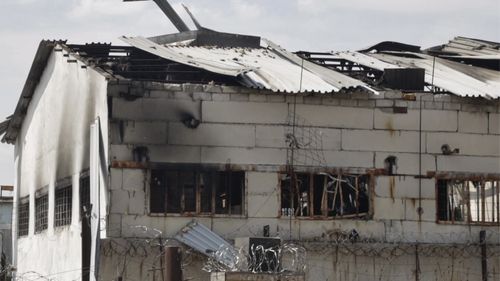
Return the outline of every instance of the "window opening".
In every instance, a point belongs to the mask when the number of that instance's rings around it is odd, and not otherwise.
[[[72,185],[56,190],[55,195],[54,227],[69,225],[71,224],[72,212]]]
[[[334,217],[332,218],[365,217],[369,211],[369,175],[344,175],[340,174],[336,175],[325,174],[325,173],[314,175],[302,173],[295,173],[291,175],[283,175],[281,182],[282,216],[309,217]]]
[[[35,233],[39,233],[47,229],[48,227],[48,195],[45,195],[35,199]]]
[[[245,172],[225,171],[172,170],[174,169],[162,170],[158,169],[151,172],[150,198],[150,212],[158,214],[210,214],[233,215],[242,215],[244,211],[244,202]]]
[[[446,221],[454,223],[468,222],[469,223],[500,224],[500,182],[489,180],[480,181],[462,180],[438,180],[437,184],[438,206],[438,221]]]
[[[26,236],[29,234],[29,201],[24,202],[26,203],[20,203],[19,206],[18,213],[19,211],[18,220],[18,235],[19,237]]]
[[[89,176],[85,176],[80,179],[80,187],[79,191],[80,197],[80,216],[82,219],[84,215],[89,216],[90,216],[91,207],[90,196],[90,178]]]

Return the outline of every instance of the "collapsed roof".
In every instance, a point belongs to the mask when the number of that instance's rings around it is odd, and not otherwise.
[[[140,37],[121,37],[129,46],[114,46],[110,44],[94,43],[82,45],[68,44],[64,41],[41,41],[14,115],[0,124],[0,135],[4,134],[2,142],[14,143],[31,99],[50,55],[55,48],[61,48],[84,62],[87,66],[95,68],[118,80],[149,81],[180,84],[187,83],[225,85],[236,85],[285,93],[331,93],[358,91],[368,91],[375,94],[386,89],[395,89],[403,91],[442,93],[491,99],[500,99],[500,43],[462,37],[456,37],[447,44],[424,50],[417,46],[396,42],[383,42],[363,50],[342,52],[302,52],[292,53],[268,40],[255,36],[219,32],[203,27],[186,8],[197,29],[191,31],[166,0],[154,0],[171,20],[178,29],[179,33],[148,38]]]

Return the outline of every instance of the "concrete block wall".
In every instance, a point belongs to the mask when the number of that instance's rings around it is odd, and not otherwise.
[[[399,241],[403,237],[409,240],[432,243],[453,233],[462,234],[448,239],[457,243],[476,242],[480,230],[496,228],[436,224],[435,179],[418,179],[420,158],[423,176],[430,172],[447,172],[500,174],[500,118],[498,102],[486,102],[476,99],[422,95],[416,96],[423,101],[420,111],[420,102],[403,100],[401,94],[393,92],[377,96],[361,93],[320,96],[290,96],[232,87],[187,85],[152,84],[110,85],[109,90],[113,107],[110,125],[110,161],[133,161],[133,149],[139,146],[148,147],[150,161],[157,163],[175,163],[233,165],[246,170],[246,208],[244,217],[201,217],[196,219],[227,239],[248,236],[261,236],[265,225],[271,226],[271,235],[296,239],[315,239],[339,232],[349,232],[355,229],[364,237],[369,237],[379,241]],[[285,170],[287,159],[285,138],[287,117],[292,108],[293,100],[297,100],[297,114],[306,121],[313,131],[322,136],[322,153],[329,168],[363,171],[371,171],[384,168],[384,160],[391,155],[397,157],[396,176],[376,176],[372,197],[373,211],[369,220],[320,220],[279,218],[280,196],[278,172]],[[166,237],[171,237],[194,218],[178,216],[148,216],[149,170],[113,168],[111,174],[110,237],[139,237],[148,238],[148,234],[137,233],[137,226],[145,225],[161,230]],[[128,88],[140,88],[141,96],[131,101],[120,97],[120,92]],[[444,144],[460,149],[459,155],[443,155],[440,148]],[[196,129],[189,129],[182,121],[187,117],[202,121]],[[408,114],[393,113],[393,106],[408,107]],[[358,280],[351,276],[344,280]]]
[[[397,92],[387,92],[377,96],[365,93],[341,94],[296,97],[234,87],[150,84],[109,85],[109,94],[112,98],[111,145],[111,161],[133,161],[133,149],[138,146],[148,147],[150,161],[158,163],[232,164],[258,171],[264,166],[269,175],[263,172],[260,176],[269,181],[264,190],[274,190],[278,187],[276,171],[284,170],[287,160],[285,137],[287,130],[287,118],[293,107],[292,102],[297,102],[296,112],[312,131],[322,137],[321,149],[327,166],[331,168],[367,170],[384,168],[384,160],[391,155],[397,158],[396,180],[381,176],[377,177],[373,199],[374,210],[373,219],[382,221],[399,220],[435,222],[435,179],[424,179],[421,186],[422,200],[418,200],[419,196],[416,176],[420,174],[419,165],[421,159],[423,176],[429,172],[462,172],[500,174],[500,143],[498,102],[441,95],[417,94],[417,101],[404,100],[402,94]],[[138,207],[122,206],[118,203],[111,207],[112,213],[120,214],[147,215],[147,201],[141,198],[147,194],[147,178],[141,191],[128,190],[116,191],[111,195],[120,202],[128,198],[141,201]],[[251,188],[258,177],[248,174],[248,205],[247,216],[253,217],[255,207],[253,202],[262,199],[260,193],[252,193]],[[274,203],[256,211],[255,217],[276,218],[279,205]],[[441,148],[445,144],[460,150],[459,155],[443,155]],[[201,121],[196,129],[189,128],[182,122],[187,116]],[[129,88],[128,92],[137,92],[141,95],[134,100],[121,98],[121,93]],[[393,106],[408,107],[408,113],[398,114],[393,112]],[[420,219],[416,213],[419,206],[424,210]],[[387,190],[388,180],[394,190],[388,195]],[[279,189],[271,201],[279,200]],[[130,170],[123,170],[122,174],[129,174]],[[113,186],[116,179],[112,175]]]

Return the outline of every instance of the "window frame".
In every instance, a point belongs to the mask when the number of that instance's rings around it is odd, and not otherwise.
[[[34,233],[37,234],[43,233],[43,232],[48,230],[48,223],[49,215],[48,217],[49,209],[49,197],[48,193],[44,193],[46,194],[42,194],[35,197],[35,229]]]
[[[56,188],[54,195],[54,228],[57,228],[66,226],[71,225],[72,221],[73,193],[73,184],[68,184],[60,187]]]
[[[308,199],[308,207],[309,211],[307,216],[301,216],[293,215],[291,219],[316,220],[362,220],[371,219],[373,216],[373,200],[374,180],[375,176],[371,173],[357,173],[335,172],[331,173],[332,175],[336,175],[340,177],[352,177],[357,178],[362,177],[366,177],[366,183],[367,191],[366,189],[367,211],[365,212],[359,212],[359,201],[357,206],[357,210],[355,214],[337,215],[333,216],[328,214],[324,214],[326,210],[321,205],[320,209],[323,214],[319,215],[315,214],[315,178],[319,176],[326,178],[325,173],[313,172],[296,172],[292,174],[304,176],[305,175],[309,177]],[[283,207],[283,177],[291,174],[286,172],[281,172],[279,175],[279,208],[280,206],[279,217],[288,219],[291,217],[283,212],[286,208]]]
[[[29,236],[30,218],[30,205],[29,196],[20,199],[18,205],[17,231],[17,237],[25,237]]]
[[[438,176],[435,177],[436,211],[436,223],[440,224],[459,225],[469,225],[492,226],[500,226],[500,177],[479,176],[475,175],[465,176],[457,176],[453,177],[449,176]],[[447,187],[446,194],[448,200],[449,192],[449,181],[459,181],[463,182],[462,185],[466,184],[467,194],[465,198],[468,200],[465,206],[467,207],[466,212],[467,217],[463,220],[456,220],[455,212],[452,212],[451,220],[445,220],[441,218],[440,182],[447,182]],[[478,197],[478,204],[482,201],[482,206],[481,213],[479,213],[480,208],[477,209],[479,221],[473,221],[471,217],[471,213],[470,182],[481,182],[481,194],[477,193],[482,197]],[[494,194],[494,199],[491,203],[493,208],[491,208],[494,220],[496,216],[497,221],[490,222],[485,220],[486,218],[486,212],[484,207],[486,203],[485,200],[485,182],[491,182],[494,193],[496,190],[496,197]],[[496,203],[496,213],[494,206]],[[447,212],[449,212],[449,208],[447,208]]]
[[[148,175],[149,179],[149,187],[147,191],[148,198],[147,202],[148,206],[148,215],[154,217],[211,217],[222,217],[243,218],[247,218],[247,187],[247,174],[245,170],[229,169],[222,169],[207,167],[175,166],[170,166],[149,169]],[[185,200],[183,192],[181,190],[179,206],[180,211],[169,211],[168,202],[168,189],[165,185],[164,198],[164,212],[153,212],[152,209],[152,199],[151,201],[154,172],[162,172],[165,179],[167,173],[177,173],[177,181],[179,178],[179,173],[193,173],[195,184],[195,211],[183,211]],[[241,213],[232,214],[231,205],[229,205],[227,213],[218,213],[216,206],[217,201],[216,198],[217,194],[216,177],[220,175],[221,173],[228,174],[239,173],[242,181],[241,192]],[[204,212],[202,208],[202,201],[199,180],[199,176],[205,174],[211,174],[211,212]],[[175,185],[179,186],[178,181]]]

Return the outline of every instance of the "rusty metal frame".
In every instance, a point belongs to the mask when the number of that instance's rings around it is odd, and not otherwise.
[[[179,168],[175,169],[175,166],[182,167],[181,170],[194,172],[193,173],[196,178],[195,185],[195,201],[196,210],[193,212],[184,212],[182,204],[178,213],[168,212],[167,199],[168,194],[165,194],[164,205],[165,203],[165,213],[152,213],[150,205],[151,203],[149,199],[147,201],[149,212],[149,216],[158,217],[179,217],[222,218],[230,217],[233,218],[246,218],[248,209],[247,201],[248,187],[246,171],[234,169],[229,165],[225,165],[225,169],[218,169],[220,168],[213,165],[185,164],[155,164],[153,165],[148,165],[148,182],[151,182],[151,171],[154,169],[168,171],[174,171],[179,170]],[[237,214],[232,214],[229,206],[227,214],[217,214],[216,211],[216,190],[215,175],[219,172],[227,172],[231,173],[239,172],[243,172],[243,184],[241,192],[242,197],[241,200],[241,213]],[[201,205],[201,192],[198,177],[203,173],[210,173],[214,181],[211,184],[211,213],[202,212]],[[149,187],[146,194],[148,198],[151,198],[151,192]],[[128,168],[136,166],[134,165],[127,165]],[[226,179],[226,181],[230,180],[232,179]]]
[[[317,174],[313,172],[293,172],[292,178],[298,174],[304,174],[309,175],[310,182],[309,183],[308,206],[309,212],[307,216],[298,216],[295,210],[294,219],[309,220],[331,220],[354,219],[363,219],[367,217],[371,218],[373,215],[373,200],[376,170],[366,170],[368,173],[360,174],[353,174],[342,172],[345,170],[339,169],[330,169],[329,172],[336,171],[332,174],[343,176],[352,176],[356,178],[355,181],[358,186],[359,184],[359,176],[366,176],[368,188],[367,192],[368,200],[368,212],[359,213],[359,187],[356,187],[356,213],[352,214],[332,216],[328,216],[328,211],[325,207],[328,209],[328,197],[322,196],[322,200],[321,215],[314,214],[314,176]],[[279,204],[280,208],[279,214],[279,218],[288,218],[283,214],[282,197],[282,184],[283,180],[281,176],[289,174],[286,172],[279,172],[278,176],[280,195],[280,200]],[[342,199],[342,188],[339,188],[340,192],[338,196],[341,196],[340,202],[341,206],[344,203]],[[294,204],[292,198],[292,205]],[[324,182],[326,184],[326,178]],[[335,196],[337,196],[336,192]]]
[[[441,224],[464,225],[499,226],[500,224],[500,176],[495,174],[460,173],[435,173],[429,172],[428,175],[435,178],[436,206],[436,223]],[[454,210],[452,210],[452,221],[440,220],[439,215],[439,211],[440,203],[438,199],[438,181],[445,181],[447,182],[452,181],[462,181],[461,185],[466,194],[463,199],[468,201],[466,203],[467,209],[466,214],[468,218],[463,218],[463,221],[456,221],[455,218]],[[477,221],[472,221],[470,182],[475,181],[480,182],[480,187],[476,193],[477,195],[477,204],[481,204],[481,208],[477,207]],[[492,219],[497,221],[490,222],[486,221],[486,201],[485,186],[486,182],[490,182],[492,186],[493,198],[491,205]],[[449,195],[449,187],[447,183],[447,198]]]

